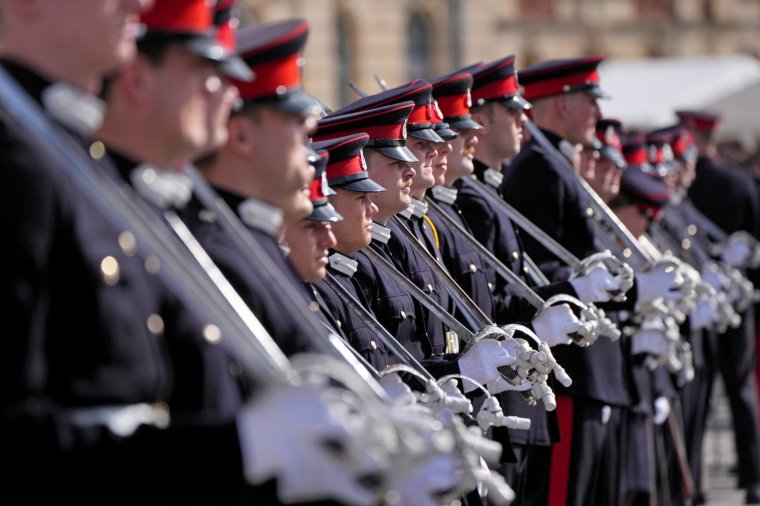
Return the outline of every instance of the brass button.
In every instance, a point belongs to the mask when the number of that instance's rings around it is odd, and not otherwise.
[[[155,335],[159,335],[163,333],[164,329],[164,322],[161,316],[157,314],[151,314],[147,319],[147,327],[150,332]]]
[[[150,255],[145,261],[145,268],[147,272],[151,274],[155,274],[159,272],[160,268],[160,262],[157,257]]]
[[[470,271],[474,273],[475,272],[477,272],[477,267],[476,265],[471,263],[469,266]]]
[[[341,321],[336,319],[336,324],[339,330],[340,329],[342,328],[342,323]]]
[[[92,159],[99,160],[105,155],[106,151],[105,145],[100,141],[94,141],[89,147],[89,153]]]
[[[110,286],[116,285],[119,281],[120,269],[119,264],[115,257],[109,255],[101,260],[100,266],[101,276],[104,283]]]
[[[587,207],[585,211],[587,217],[591,218],[594,214],[594,212],[592,208],[591,207]]]
[[[212,324],[207,324],[203,329],[202,335],[206,341],[212,344],[217,344],[221,340],[222,336],[221,330],[216,325]]]
[[[373,350],[377,350],[377,345],[375,341],[373,340],[371,340],[370,343],[370,345]]]
[[[316,301],[311,301],[309,305],[309,307],[312,312],[316,312],[319,311],[320,307],[319,303]]]
[[[490,282],[488,282],[487,285],[490,291],[493,291],[494,289],[494,285]]]
[[[400,312],[401,319],[405,319],[407,315],[406,314],[402,309]]]
[[[428,283],[427,288],[430,293],[434,292],[433,291],[433,287],[432,284]]]
[[[136,253],[137,249],[135,236],[129,231],[124,231],[120,233],[117,241],[123,253],[128,256],[132,256]]]
[[[513,251],[512,254],[513,259],[515,260],[519,259],[519,253],[517,251]]]
[[[687,226],[687,233],[692,236],[696,235],[698,229],[697,229],[696,225],[692,224],[691,224]]]

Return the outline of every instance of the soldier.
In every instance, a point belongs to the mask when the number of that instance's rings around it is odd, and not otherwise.
[[[352,255],[357,251],[369,245],[371,241],[372,219],[378,211],[372,200],[372,195],[385,190],[368,177],[362,149],[369,138],[367,134],[360,133],[315,143],[315,149],[324,149],[330,154],[326,172],[327,182],[336,194],[330,197],[331,204],[344,218],[332,225],[336,243],[330,251],[327,272],[361,304],[366,308],[370,308],[361,291],[356,289],[351,280],[358,266]],[[370,327],[347,307],[340,293],[324,282],[316,282],[312,285],[320,293],[350,344],[380,372],[391,363],[397,362],[396,358],[389,355],[385,346],[377,337]]]
[[[371,247],[390,262],[395,262],[387,246],[391,232],[386,226],[391,218],[411,205],[411,185],[415,172],[409,165],[417,160],[406,147],[406,120],[415,105],[410,101],[343,115],[329,116],[321,120],[314,136],[315,141],[344,136],[351,133],[365,131],[370,134],[369,151],[367,158],[368,174],[372,180],[384,187],[386,191],[375,194],[374,203],[379,207],[373,225]],[[467,353],[450,358],[444,355],[445,346],[442,341],[433,341],[421,323],[428,317],[420,304],[412,299],[402,285],[372,263],[368,257],[357,251],[358,270],[353,277],[357,289],[361,290],[378,319],[435,377],[460,372],[483,384],[496,380],[499,376],[496,367],[510,361],[506,350],[496,342],[479,342]],[[465,385],[468,391],[475,387]]]
[[[599,155],[594,165],[593,177],[588,180],[591,187],[605,202],[609,202],[619,191],[621,177],[626,165],[622,155],[620,135],[622,131],[622,125],[620,121],[609,118],[603,118],[596,122],[596,137],[599,142],[597,150]]]
[[[695,179],[688,192],[689,198],[701,212],[728,234],[743,230],[758,238],[759,221],[758,198],[754,183],[748,175],[732,167],[721,166],[717,160],[713,135],[720,117],[704,111],[676,111],[682,124],[691,128],[698,151]],[[737,328],[727,330],[720,338],[715,358],[724,380],[731,407],[738,460],[738,486],[746,489],[746,503],[751,504],[760,503],[760,433],[758,429],[758,415],[756,385],[753,378],[755,365],[755,323],[754,308],[750,305],[741,315],[741,325]],[[745,267],[747,257],[735,259],[734,266]],[[727,254],[729,249],[723,251],[724,260],[734,261]],[[731,195],[730,199],[715,198],[719,195]]]
[[[666,352],[668,338],[660,330],[649,328],[640,328],[630,320],[623,323],[632,335],[626,346],[626,352],[631,363],[630,371],[631,381],[635,384],[636,402],[632,403],[624,413],[617,452],[610,452],[606,466],[601,471],[604,482],[611,479],[620,480],[618,501],[627,504],[635,504],[642,501],[650,502],[658,499],[657,473],[667,475],[670,468],[668,461],[659,457],[664,450],[663,425],[667,417],[668,395],[672,397],[673,391],[662,390],[663,385],[667,387],[658,373],[653,374],[649,365],[650,357],[662,357]],[[623,145],[631,162],[623,172],[619,194],[612,198],[609,204],[621,221],[636,238],[644,235],[651,222],[657,217],[671,196],[663,180],[642,169],[640,164],[635,164],[634,145],[638,146],[646,153],[643,136],[638,136],[638,140],[630,138]],[[680,488],[668,487],[664,489],[680,495]],[[663,501],[671,501],[669,496],[658,498]]]
[[[285,224],[299,221],[311,212],[313,206],[304,190],[312,179],[314,170],[307,160],[306,139],[313,127],[318,109],[318,104],[301,90],[298,56],[308,37],[308,26],[304,21],[295,19],[245,28],[238,35],[239,53],[254,73],[261,74],[252,82],[235,81],[243,105],[229,117],[227,141],[221,148],[197,161],[198,169],[246,226],[247,230],[275,264],[278,277],[285,283],[285,290],[290,290],[308,304],[310,298],[292,265],[288,263],[280,247],[281,232]],[[276,298],[267,292],[271,289],[249,265],[251,261],[249,254],[234,247],[214,213],[208,211],[200,201],[192,199],[182,214],[189,227],[229,280],[276,340],[286,354],[313,349],[292,318],[282,318],[282,307]]]

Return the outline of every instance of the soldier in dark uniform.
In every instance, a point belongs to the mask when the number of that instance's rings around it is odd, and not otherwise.
[[[570,389],[558,389],[558,412],[561,441],[553,446],[552,473],[557,479],[550,485],[549,499],[558,503],[577,504],[592,504],[596,494],[596,477],[602,465],[603,449],[619,420],[620,410],[631,402],[625,371],[625,361],[620,342],[600,340],[588,349],[564,346],[556,350],[557,361],[565,365],[574,382]],[[535,139],[530,139],[512,160],[499,187],[505,199],[543,230],[581,259],[596,251],[592,228],[584,211],[588,207],[586,199],[568,168],[560,166],[539,147]],[[601,56],[549,62],[519,72],[525,98],[533,104],[532,117],[553,145],[569,159],[576,153],[576,146],[588,144],[595,133],[596,122],[600,116],[596,99],[604,95],[599,87],[596,69]],[[526,251],[542,268],[550,278],[562,277],[557,268],[557,261],[534,238],[524,237]],[[560,115],[560,106],[570,112]]]
[[[308,25],[301,20],[288,20],[242,30],[237,39],[241,56],[255,73],[263,67],[268,68],[251,83],[235,81],[243,103],[241,108],[233,112],[228,124],[229,134],[223,147],[198,161],[199,170],[239,218],[277,268],[277,275],[286,287],[308,304],[310,297],[294,269],[287,261],[280,246],[282,225],[300,220],[311,212],[312,204],[302,190],[311,181],[314,170],[308,162],[305,141],[313,127],[318,108],[317,103],[300,89],[300,68],[294,57],[303,49],[308,33]],[[271,290],[251,266],[248,252],[240,251],[226,234],[213,212],[209,212],[199,200],[193,199],[184,210],[183,217],[192,231],[242,297],[258,317],[286,354],[313,349],[294,318],[283,318],[281,303],[267,291]],[[286,90],[278,94],[277,88]]]
[[[10,497],[23,497],[32,502],[75,501],[80,504],[131,504],[149,497],[170,502],[187,502],[189,497],[233,503],[246,483],[244,472],[262,472],[262,465],[271,466],[273,455],[241,438],[252,424],[265,433],[270,430],[253,422],[263,413],[279,413],[294,397],[271,395],[248,407],[246,421],[210,413],[181,411],[174,417],[172,400],[183,365],[169,343],[171,318],[162,312],[169,294],[136,247],[135,236],[93,194],[28,142],[24,132],[4,120],[0,136],[4,154],[2,159],[5,248],[3,303],[9,313],[3,367],[1,442],[4,474],[3,492]],[[3,67],[22,88],[26,98],[47,109],[54,133],[74,156],[86,161],[88,144],[93,166],[73,169],[98,172],[106,186],[121,178],[100,145],[90,143],[83,126],[93,127],[100,104],[84,92],[98,86],[103,74],[112,72],[134,55],[134,39],[139,32],[138,14],[149,2],[121,1],[70,4],[51,1],[31,16],[15,2],[1,3]],[[205,1],[187,1],[182,4],[163,2],[159,9],[168,32],[175,33],[179,24],[198,45],[214,50],[215,58],[226,57],[210,36],[211,13]],[[197,72],[207,72],[208,59],[189,53],[171,57],[196,59]],[[148,11],[143,21],[155,28],[159,10]],[[198,338],[194,345],[211,348],[215,345]]]
[[[378,210],[372,228],[372,242],[369,246],[393,264],[394,259],[387,245],[392,232],[386,226],[391,217],[409,207],[411,203],[411,183],[415,171],[408,165],[417,160],[406,147],[406,120],[415,105],[410,101],[343,115],[329,116],[321,120],[314,136],[315,141],[344,136],[351,133],[367,131],[370,137],[366,150],[369,177],[387,190],[373,195]],[[354,256],[359,268],[353,276],[356,288],[362,291],[378,319],[435,377],[461,372],[483,383],[486,378],[497,379],[499,375],[494,366],[507,360],[497,343],[478,343],[465,355],[445,356],[443,343],[433,342],[422,323],[427,317],[426,311],[412,298],[401,284],[371,262],[360,250]],[[473,368],[475,360],[479,365]]]
[[[411,203],[409,207],[388,220],[387,225],[392,232],[387,245],[395,264],[421,289],[442,307],[453,313],[454,308],[446,290],[422,258],[418,249],[402,235],[400,227],[407,226],[435,259],[440,257],[433,233],[425,218],[426,206],[423,195],[434,183],[432,162],[437,153],[435,144],[442,141],[432,127],[432,84],[419,79],[407,84],[362,98],[334,112],[335,115],[342,115],[408,100],[413,101],[415,105],[410,114],[406,124],[407,136],[407,147],[417,161],[409,162],[414,173],[410,190]],[[424,327],[436,356],[447,351],[454,353],[458,351],[458,341],[456,337],[451,338],[452,343],[447,343],[446,330],[441,321],[431,312],[425,311]]]
[[[689,198],[701,212],[728,234],[743,230],[760,238],[760,209],[757,192],[751,177],[735,168],[720,165],[716,158],[716,150],[712,136],[719,120],[719,115],[696,111],[677,111],[677,115],[683,124],[691,128],[698,151],[695,179],[688,192]],[[760,432],[758,428],[758,414],[756,386],[754,382],[756,325],[753,306],[749,306],[741,315],[742,321],[738,328],[728,330],[720,336],[714,358],[723,378],[730,401],[738,458],[739,486],[746,489],[746,501],[751,504],[760,503]],[[720,198],[721,195],[731,195],[730,199]]]
[[[674,391],[667,381],[667,373],[661,365],[654,374],[649,365],[651,360],[660,356],[665,348],[665,337],[661,332],[640,328],[634,321],[629,320],[622,323],[631,338],[625,341],[625,354],[631,365],[627,371],[633,384],[631,405],[624,411],[619,440],[614,440],[618,446],[608,453],[605,466],[601,471],[602,483],[612,480],[620,480],[618,501],[634,504],[644,501],[650,502],[658,498],[657,474],[669,475],[671,461],[660,459],[666,448],[664,444],[666,431],[663,424],[668,414],[662,410],[663,399],[671,398],[665,404],[673,401]],[[620,192],[609,203],[610,207],[634,236],[638,237],[644,234],[652,221],[657,217],[669,200],[670,194],[664,181],[650,170],[646,172],[631,157],[631,163],[626,168],[621,178]],[[641,136],[637,144],[646,153],[644,140]],[[680,494],[680,487],[668,487],[673,493]],[[630,141],[622,145],[632,154]],[[669,502],[671,497],[658,496],[662,501]]]
[[[351,280],[358,266],[352,255],[357,251],[368,246],[371,241],[372,220],[378,209],[372,202],[372,194],[385,190],[368,177],[362,149],[370,136],[360,133],[313,144],[316,149],[325,149],[329,154],[329,161],[326,170],[327,182],[336,194],[330,197],[331,203],[344,219],[332,225],[336,241],[329,254],[327,272],[361,304],[369,310],[371,306],[364,298],[363,292],[357,289]],[[389,355],[385,346],[366,323],[347,307],[340,293],[323,280],[312,283],[324,300],[350,344],[380,372],[391,363],[397,362],[397,358]]]

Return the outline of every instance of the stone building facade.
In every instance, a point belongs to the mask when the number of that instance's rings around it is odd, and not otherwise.
[[[400,85],[415,77],[432,78],[472,63],[491,60],[515,53],[519,69],[545,59],[602,53],[611,58],[630,58],[726,54],[740,52],[760,56],[760,0],[240,0],[240,11],[245,23],[267,22],[294,17],[306,18],[311,28],[305,52],[304,83],[307,90],[334,109],[358,97],[347,85],[349,81],[370,92],[380,90],[374,76],[380,77],[391,86]]]

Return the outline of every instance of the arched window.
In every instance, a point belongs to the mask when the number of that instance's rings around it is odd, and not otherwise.
[[[410,16],[407,27],[407,50],[406,75],[408,80],[412,80],[418,78],[429,78],[431,75],[432,53],[431,32],[428,20],[417,11]]]
[[[351,23],[346,14],[342,12],[338,12],[336,18],[337,56],[336,65],[337,75],[336,88],[337,107],[340,107],[355,99],[353,93],[350,89],[348,83],[354,80],[355,69],[354,64],[355,59],[354,56],[353,31]]]

